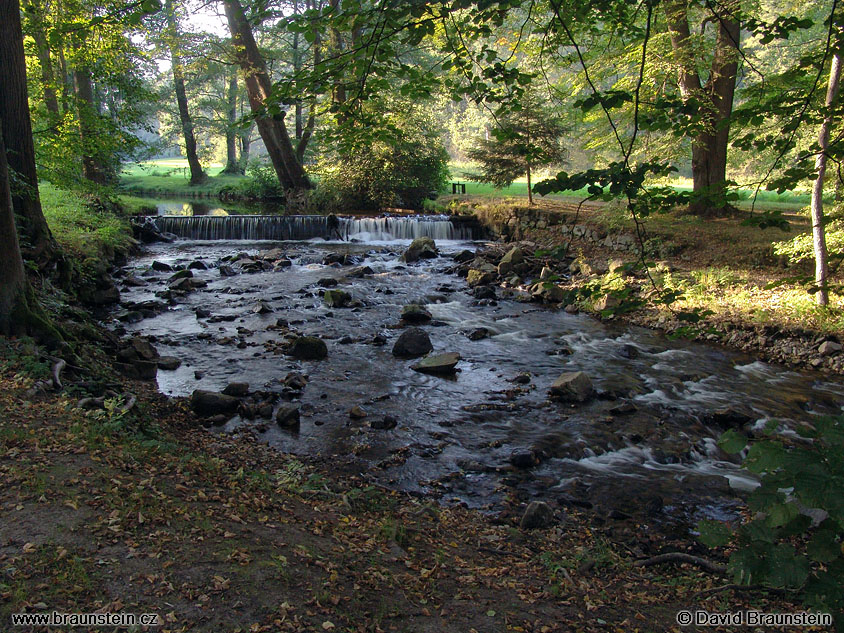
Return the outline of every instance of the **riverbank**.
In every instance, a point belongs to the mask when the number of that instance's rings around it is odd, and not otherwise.
[[[183,399],[166,399],[147,384],[111,378],[113,391],[134,396],[136,404],[124,412],[128,396],[116,396],[103,411],[77,408],[79,379],[90,378],[85,370],[69,376],[65,390],[30,393],[33,369],[50,367],[42,351],[21,341],[5,344],[0,382],[0,591],[0,622],[19,612],[116,612],[157,613],[162,619],[161,631],[390,631],[594,631],[619,630],[680,631],[674,616],[680,609],[797,611],[797,605],[756,593],[711,591],[724,579],[693,567],[637,567],[634,561],[665,551],[714,554],[691,541],[669,541],[642,524],[621,520],[600,523],[587,511],[574,506],[543,529],[521,529],[517,520],[495,521],[477,512],[435,504],[375,487],[329,460],[302,461],[264,446],[251,434],[214,434],[199,430]]]
[[[570,279],[556,281],[564,291],[573,293],[572,309],[584,310],[600,318],[621,320],[681,336],[716,343],[754,354],[762,360],[844,374],[844,358],[840,345],[844,340],[844,297],[833,291],[829,308],[818,307],[800,279],[810,272],[806,264],[792,265],[774,252],[774,245],[810,230],[808,218],[797,211],[783,213],[792,228],[788,233],[775,228],[762,229],[742,225],[745,215],[707,220],[681,215],[662,215],[646,218],[640,241],[635,226],[620,207],[601,204],[579,205],[546,200],[530,208],[515,200],[456,199],[450,206],[456,211],[473,213],[506,243],[521,244],[524,252],[546,252],[545,261],[553,261],[551,254],[564,252],[569,259],[559,275],[573,273]],[[655,289],[675,292],[681,297],[670,306],[653,303]],[[642,241],[652,266],[647,270],[636,268]],[[612,306],[604,300],[605,295],[631,296],[626,305]],[[707,315],[695,324],[681,319],[682,314],[694,311]],[[510,247],[501,247],[490,257],[493,261]],[[592,297],[577,292],[586,288],[592,289]],[[830,283],[841,284],[840,274]],[[646,299],[641,306],[634,305],[638,299]],[[621,301],[611,297],[610,304]]]

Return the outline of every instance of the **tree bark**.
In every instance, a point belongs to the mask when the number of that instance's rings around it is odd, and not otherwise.
[[[259,132],[263,140],[280,183],[286,190],[299,190],[311,188],[311,184],[297,156],[284,123],[285,111],[268,112],[267,106],[274,110],[279,106],[269,103],[272,85],[263,58],[258,49],[250,26],[239,0],[223,0],[226,15],[232,37],[236,58],[243,72],[251,109],[255,115]]]
[[[189,110],[185,86],[183,66],[178,47],[179,34],[172,0],[166,0],[164,6],[165,16],[167,23],[167,43],[171,58],[171,69],[182,131],[185,145],[185,152],[190,172],[189,185],[199,185],[207,181],[207,176],[203,170],[198,155],[193,122]]]
[[[38,304],[26,277],[15,219],[15,213],[11,191],[11,183],[7,152],[2,133],[4,117],[0,111],[0,335],[31,335],[51,346],[61,341],[61,336],[49,321]]]
[[[813,247],[815,258],[815,279],[818,289],[814,296],[818,305],[827,306],[829,302],[828,283],[828,254],[825,236],[825,224],[823,206],[823,194],[824,182],[827,164],[827,153],[832,123],[832,108],[837,99],[839,91],[842,61],[840,52],[836,49],[832,59],[825,103],[827,113],[822,124],[818,140],[820,151],[816,160],[817,177],[813,186],[811,202],[811,210],[813,241]]]
[[[25,256],[36,263],[40,269],[45,270],[60,260],[58,249],[42,211],[38,190],[38,182],[28,100],[25,58],[18,0],[0,0],[0,93],[0,131],[5,141],[8,169],[14,172],[19,183],[12,196],[13,209],[18,218],[21,244]]]
[[[237,156],[237,135],[236,131],[237,113],[237,93],[238,87],[236,70],[233,70],[228,80],[227,93],[227,115],[226,138],[226,154],[227,156],[226,165],[222,172],[230,174],[240,174],[244,173]]]
[[[719,26],[708,80],[703,85],[696,66],[695,53],[692,46],[688,17],[688,2],[684,0],[665,0],[664,7],[675,59],[678,66],[678,84],[683,101],[698,99],[701,103],[700,115],[703,130],[692,140],[693,199],[689,207],[691,212],[697,215],[712,215],[724,213],[728,206],[726,199],[726,167],[730,124],[738,67],[738,47],[740,39],[740,26],[729,11],[733,6],[733,2],[724,3],[714,21]]]
[[[19,303],[24,300],[26,280],[14,217],[14,210],[11,193],[9,172],[2,132],[0,132],[0,334],[6,335],[13,334],[15,325],[13,315],[17,311]]]

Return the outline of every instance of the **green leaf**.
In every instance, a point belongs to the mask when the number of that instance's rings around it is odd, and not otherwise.
[[[808,561],[795,553],[794,547],[788,544],[780,544],[775,547],[771,553],[769,561],[770,569],[766,583],[774,587],[797,588],[804,586],[810,570]]]
[[[729,454],[735,454],[740,452],[747,444],[747,438],[732,428],[721,435],[717,442],[718,446],[725,452]]]
[[[774,471],[782,467],[786,454],[786,450],[779,442],[769,441],[764,441],[760,442],[756,442],[749,450],[743,466],[752,472],[759,473]]]
[[[709,520],[700,520],[697,527],[700,533],[698,540],[709,547],[719,547],[727,545],[730,541],[733,535],[733,531],[729,524],[719,521]]]
[[[778,527],[786,525],[799,515],[799,511],[796,504],[789,502],[772,505],[768,510],[767,523],[773,527]]]
[[[807,554],[813,560],[822,563],[828,563],[836,559],[841,553],[841,546],[836,537],[836,533],[831,530],[818,530],[814,535],[807,545]]]

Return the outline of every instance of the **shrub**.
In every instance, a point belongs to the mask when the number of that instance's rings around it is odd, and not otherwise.
[[[250,162],[246,170],[246,179],[236,185],[232,192],[249,199],[263,199],[284,198],[284,192],[282,187],[278,180],[277,174],[271,165],[267,163],[257,162]],[[228,186],[224,189],[228,190]]]
[[[348,124],[336,134],[335,150],[322,157],[317,167],[318,186],[312,197],[313,204],[325,211],[382,210],[394,207],[421,210],[426,199],[434,199],[444,190],[449,178],[448,155],[442,143],[435,123],[428,114],[412,105],[390,101],[385,106],[386,118],[377,122],[377,129],[368,129],[361,125]]]
[[[792,440],[773,435],[776,423],[768,427],[770,438],[754,442],[748,451],[743,463],[746,469],[761,476],[760,485],[748,498],[748,508],[756,513],[751,520],[732,530],[728,525],[710,520],[700,523],[701,541],[710,546],[722,546],[734,540],[736,547],[730,557],[728,569],[735,582],[746,585],[755,584],[798,592],[806,607],[834,614],[837,630],[844,630],[844,485],[844,415],[834,418],[818,418],[796,430],[800,439]],[[736,453],[744,449],[747,439],[736,431],[728,431],[719,439],[719,446],[727,452]]]

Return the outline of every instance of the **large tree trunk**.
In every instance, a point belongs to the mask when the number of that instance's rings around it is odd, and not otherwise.
[[[311,184],[297,156],[284,123],[285,112],[276,104],[269,104],[272,85],[262,56],[256,45],[252,31],[239,0],[223,0],[237,60],[244,74],[251,109],[255,115],[259,132],[264,142],[280,183],[287,190],[311,189]]]
[[[100,163],[96,150],[97,120],[99,116],[97,105],[95,101],[91,73],[87,67],[81,66],[74,70],[74,82],[77,102],[80,138],[82,150],[82,176],[90,182],[100,185],[108,184],[110,178],[109,169]]]
[[[840,51],[836,50],[832,59],[825,104],[828,112],[824,119],[819,135],[819,142],[820,152],[816,160],[817,177],[812,190],[811,210],[813,237],[813,246],[815,258],[815,280],[819,290],[815,293],[816,304],[825,306],[829,304],[828,281],[828,255],[825,237],[825,224],[823,208],[823,194],[824,182],[827,164],[827,152],[832,124],[832,108],[837,99],[839,91],[842,59]]]
[[[240,174],[244,173],[238,160],[237,153],[237,135],[236,131],[237,113],[237,93],[238,87],[236,70],[233,69],[228,81],[227,92],[227,112],[226,141],[226,154],[227,156],[226,165],[222,172],[230,174]]]
[[[26,281],[20,248],[14,218],[14,211],[11,193],[9,173],[4,142],[0,131],[0,334],[5,335],[13,334],[16,323],[13,315],[17,312],[20,302],[25,300]]]
[[[703,85],[697,70],[688,21],[688,2],[684,0],[665,0],[664,7],[675,59],[678,66],[678,84],[683,100],[698,99],[702,105],[699,114],[703,130],[692,140],[693,199],[689,210],[696,215],[712,215],[724,213],[728,206],[726,199],[726,170],[729,133],[738,66],[738,47],[740,39],[740,26],[729,10],[734,8],[734,2],[728,2],[721,5],[715,20],[718,27],[713,58],[707,83]]]
[[[182,131],[185,145],[185,152],[190,172],[190,185],[198,185],[207,181],[207,176],[203,170],[198,155],[193,122],[189,110],[185,86],[183,65],[178,48],[179,35],[175,15],[175,11],[171,0],[166,0],[164,9],[167,22],[167,41],[171,59],[171,68]]]
[[[18,217],[20,235],[25,256],[44,270],[59,261],[59,252],[43,214],[38,193],[38,181],[28,101],[26,70],[18,0],[0,0],[0,87],[0,132],[5,140],[8,168],[14,172],[19,184],[15,187],[12,201],[14,210]]]

